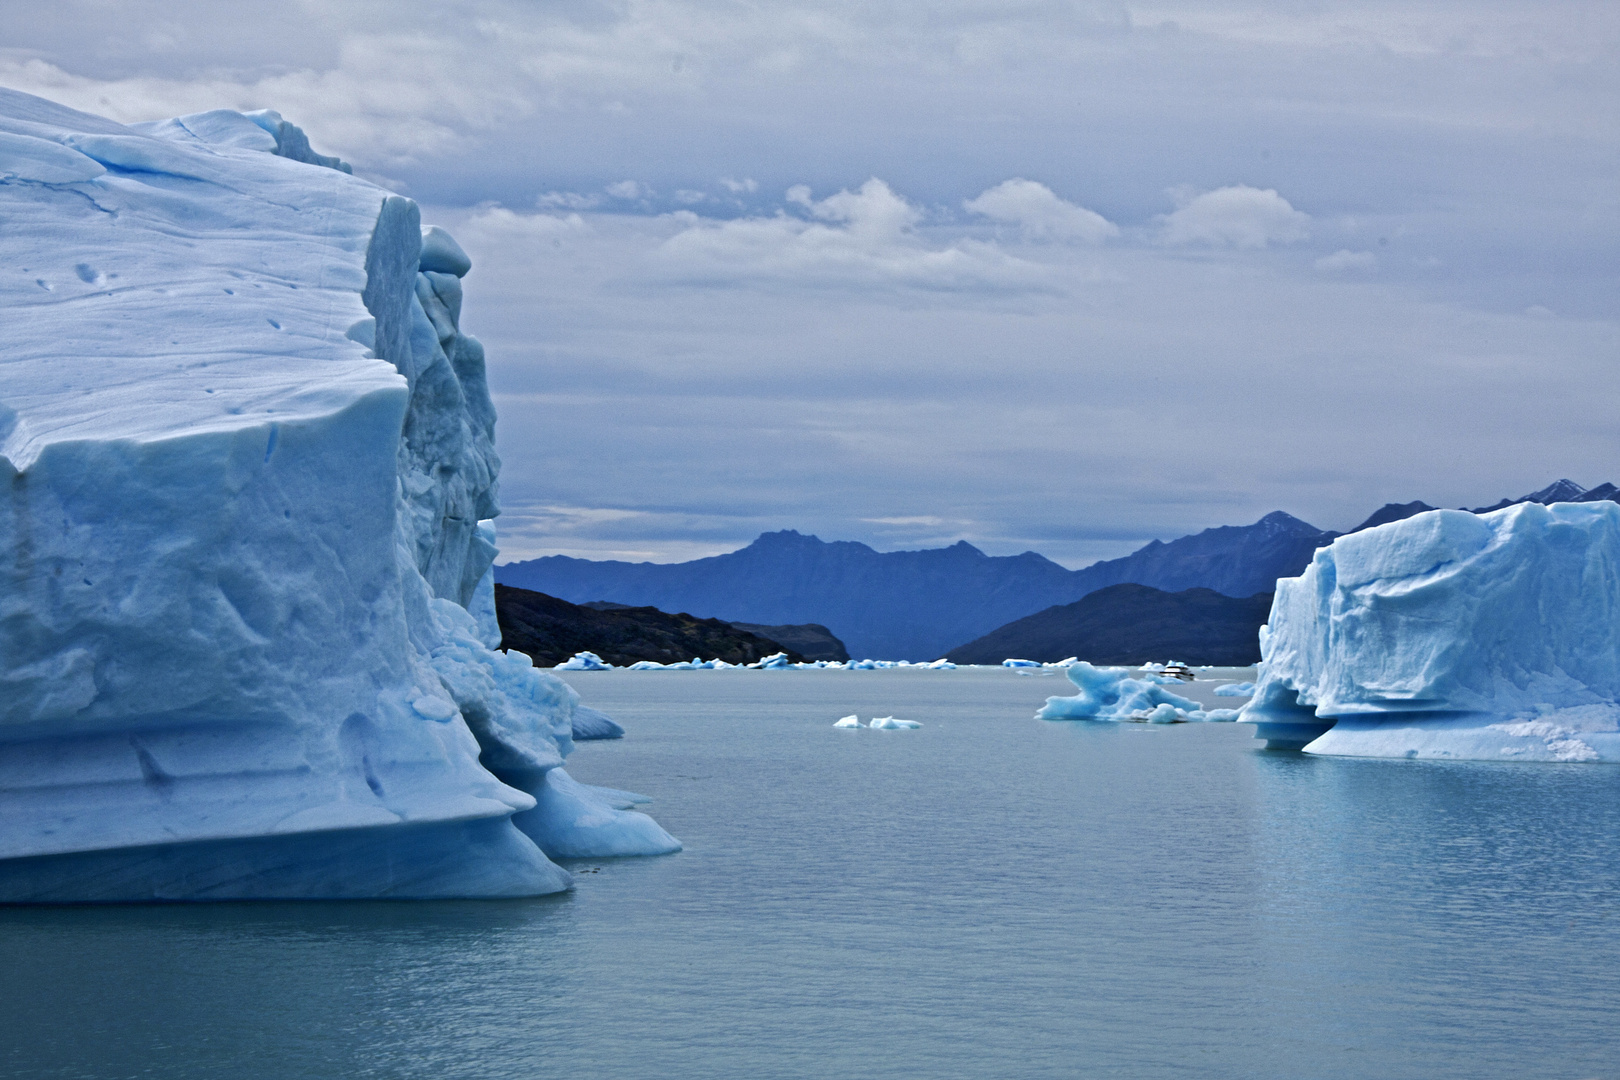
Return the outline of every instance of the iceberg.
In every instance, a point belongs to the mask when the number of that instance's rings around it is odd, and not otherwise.
[[[351,175],[278,115],[217,111],[132,127],[0,89],[0,197],[5,207],[0,409],[0,540],[8,556],[0,570],[0,902],[331,897],[481,897],[537,895],[569,888],[571,877],[549,855],[653,854],[679,847],[653,820],[565,776],[579,695],[520,654],[497,650],[492,591],[498,461],[482,346],[458,327],[468,259],[444,232],[422,228],[416,204]]]
[[[1224,684],[1215,688],[1213,692],[1216,696],[1231,697],[1251,696],[1256,688],[1254,683],[1245,681]]]
[[[1051,696],[1036,715],[1036,719],[1059,720],[1082,720],[1147,723],[1224,722],[1236,720],[1240,710],[1204,710],[1199,703],[1166,691],[1156,675],[1133,679],[1125,668],[1100,668],[1085,662],[1077,662],[1067,667],[1067,676],[1079,691],[1075,696]]]
[[[1520,504],[1482,515],[1438,509],[1339,538],[1317,553],[1302,576],[1279,580],[1268,626],[1261,633],[1262,664],[1254,695],[1241,714],[1269,747],[1348,756],[1525,761],[1620,762],[1620,506],[1610,502]]]
[[[607,663],[599,656],[593,652],[583,651],[575,654],[567,660],[555,666],[552,670],[567,671],[587,671],[612,670],[612,665]]]
[[[848,730],[861,729],[864,727],[855,713],[841,718],[833,724],[834,728]]]

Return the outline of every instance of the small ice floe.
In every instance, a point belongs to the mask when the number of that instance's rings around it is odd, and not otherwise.
[[[922,726],[919,722],[899,719],[892,716],[874,717],[868,726],[870,730],[895,730],[916,729]]]
[[[1234,697],[1252,696],[1255,689],[1255,684],[1251,682],[1229,683],[1216,687],[1213,692],[1215,696]]]
[[[955,670],[958,665],[944,658],[942,658],[922,666],[929,670]]]
[[[778,652],[746,666],[750,668],[761,669],[786,669],[794,666],[785,652]]]
[[[864,727],[856,714],[851,714],[840,719],[833,725],[835,728],[848,730],[861,729]]]
[[[603,661],[595,652],[583,651],[577,653],[567,661],[557,665],[554,670],[578,671],[591,670],[609,670],[613,666]]]
[[[1066,669],[1080,662],[1077,657],[1072,656],[1059,661],[1050,663],[1043,663],[1041,667],[1049,669]]]
[[[1021,668],[1038,668],[1043,665],[1039,662],[1025,659],[1015,658],[1008,658],[1003,660],[1001,666],[1012,669]]]

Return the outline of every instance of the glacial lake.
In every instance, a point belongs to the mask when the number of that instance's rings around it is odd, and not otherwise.
[[[1069,691],[1061,676],[968,668],[961,671],[571,673],[585,700],[627,725],[625,741],[583,745],[569,762],[576,779],[639,790],[686,851],[658,859],[573,862],[578,888],[564,897],[501,902],[249,904],[0,910],[0,1075],[13,1078],[695,1078],[1082,1077],[1339,1078],[1620,1077],[1620,767],[1339,760],[1257,750],[1248,727],[1219,724],[1160,726],[1038,722],[1030,718],[1047,695]],[[849,712],[921,720],[918,731],[834,731],[833,721]]]

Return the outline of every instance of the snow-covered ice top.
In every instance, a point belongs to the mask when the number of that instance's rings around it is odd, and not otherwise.
[[[1339,538],[1318,552],[1302,576],[1279,581],[1269,623],[1261,636],[1263,663],[1254,696],[1243,712],[1243,719],[1309,743],[1310,752],[1381,756],[1620,761],[1620,504],[1596,503],[1521,504],[1483,515],[1441,509]]]
[[[0,768],[0,899],[274,895],[514,895],[562,889],[569,877],[547,860],[535,838],[567,848],[671,850],[674,842],[646,817],[609,807],[556,822],[533,807],[593,798],[549,777],[569,750],[576,693],[517,654],[497,652],[491,591],[497,467],[482,347],[458,329],[466,256],[445,233],[422,229],[416,205],[353,176],[277,115],[219,111],[131,127],[0,89],[0,304],[0,477],[11,491],[0,512]]]

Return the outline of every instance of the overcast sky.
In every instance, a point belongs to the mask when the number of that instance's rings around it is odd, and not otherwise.
[[[0,1],[0,83],[128,122],[220,107],[277,109],[361,173],[417,199],[474,257],[462,327],[486,342],[501,425],[504,558],[554,553],[664,561],[733,550],[764,529],[789,528],[891,549],[969,540],[995,555],[1033,548],[1072,567],[1197,530],[1286,510],[1324,528],[1347,528],[1387,500],[1476,506],[1567,476],[1589,487],[1620,474],[1620,4],[1588,2],[837,3],[276,2]]]

